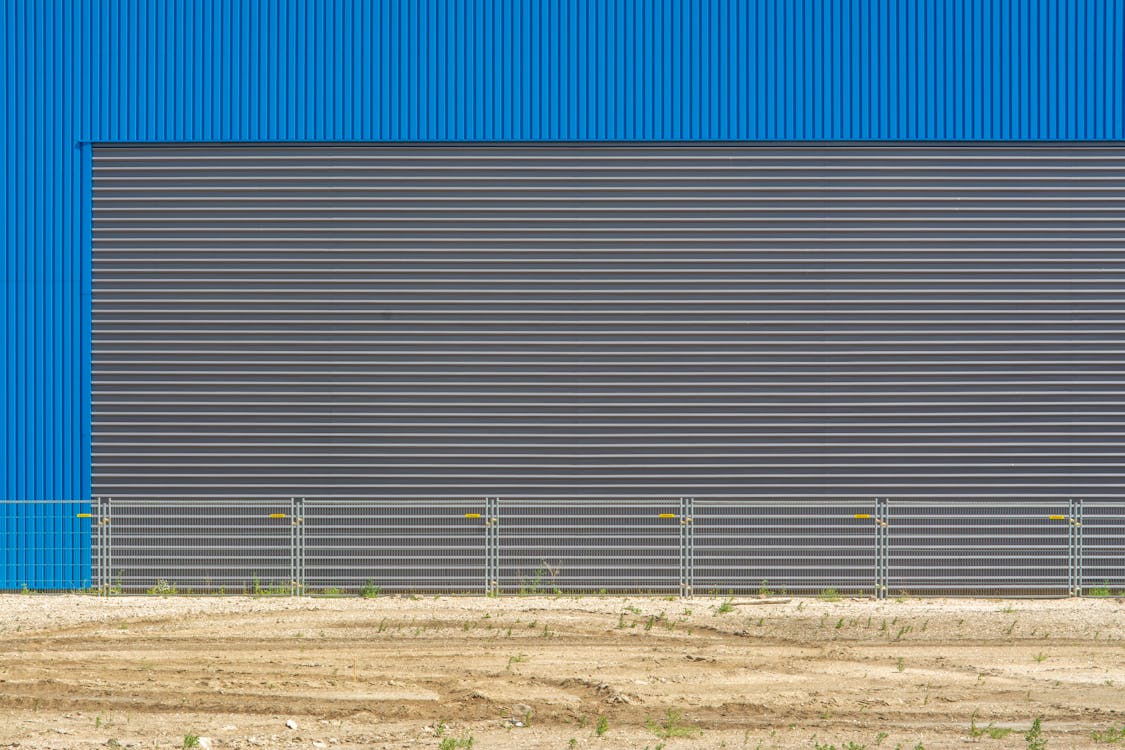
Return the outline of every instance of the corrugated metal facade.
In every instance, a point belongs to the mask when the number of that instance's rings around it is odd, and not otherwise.
[[[658,497],[976,499],[1120,498],[1125,494],[1122,302],[1125,285],[1125,146],[586,146],[467,147],[98,147],[94,154],[94,486],[98,496],[477,496]]]
[[[984,139],[1117,140],[1125,137],[1124,0],[930,0],[926,2],[603,2],[313,1],[179,0],[175,2],[16,0],[0,7],[2,54],[0,138],[0,240],[3,244],[0,343],[0,498],[86,498],[90,493],[89,142],[246,141],[696,140],[847,140]]]

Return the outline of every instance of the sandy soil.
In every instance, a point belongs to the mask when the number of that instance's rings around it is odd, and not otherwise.
[[[722,606],[724,600],[598,597],[306,599],[185,598],[0,595],[0,748],[182,747],[187,732],[209,738],[212,748],[439,748],[472,737],[474,749],[569,748],[882,748],[1027,748],[1023,733],[1037,716],[1049,749],[1115,746],[1096,742],[1090,732],[1125,727],[1125,605],[1121,600],[1021,601],[810,601]],[[1018,729],[1004,737],[969,736],[974,714],[976,726]]]

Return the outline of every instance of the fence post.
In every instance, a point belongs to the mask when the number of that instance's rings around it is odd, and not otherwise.
[[[499,528],[500,520],[500,497],[485,497],[485,596],[499,596],[500,592],[499,556],[500,534]]]
[[[875,498],[874,524],[875,530],[875,599],[882,600],[887,598],[889,574],[889,557],[888,530],[889,526],[887,498]]]
[[[1071,597],[1082,597],[1085,584],[1083,557],[1083,516],[1082,499],[1072,499],[1068,500],[1068,560],[1069,566],[1068,584]]]
[[[306,523],[305,510],[306,498],[296,498],[297,562],[297,583],[298,595],[304,595],[306,590],[305,580],[306,576],[305,564],[306,544]]]
[[[104,506],[104,527],[102,539],[104,543],[105,552],[103,556],[103,562],[106,580],[107,590],[107,598],[112,592],[112,587],[111,583],[112,579],[113,544],[112,533],[112,498],[106,498]]]
[[[487,597],[491,594],[492,576],[492,520],[493,516],[492,509],[492,499],[489,495],[484,498],[484,509],[483,513],[484,523],[484,543],[483,547],[484,567],[484,588],[484,593]]]
[[[95,497],[91,504],[92,517],[91,532],[91,568],[92,576],[96,582],[96,586],[99,597],[105,596],[105,581],[102,569],[102,555],[103,551],[101,541],[102,520],[101,501],[100,497]]]
[[[686,497],[680,497],[680,558],[679,562],[680,576],[680,589],[682,598],[693,598],[694,572],[694,498]]]
[[[297,596],[297,498],[289,497],[289,596]]]

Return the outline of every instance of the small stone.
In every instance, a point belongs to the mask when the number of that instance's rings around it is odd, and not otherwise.
[[[322,741],[315,741],[312,743],[315,748],[326,748],[328,744]]]
[[[212,741],[210,737],[204,737],[202,736],[198,738],[198,747],[202,750],[213,750]]]
[[[227,732],[230,732],[237,731],[237,727],[233,725],[227,725],[223,727],[222,726],[221,731]]]
[[[297,722],[291,719],[285,722],[286,727],[292,730],[297,730],[298,726]]]

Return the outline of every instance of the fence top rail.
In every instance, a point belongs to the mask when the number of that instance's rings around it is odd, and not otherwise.
[[[662,503],[678,503],[685,498],[678,496],[657,496],[657,497],[635,498],[590,498],[586,497],[567,499],[534,498],[514,497],[501,497],[497,499],[501,504],[518,505],[539,505],[552,507],[585,506],[593,505],[611,507],[611,506],[648,505]]]

